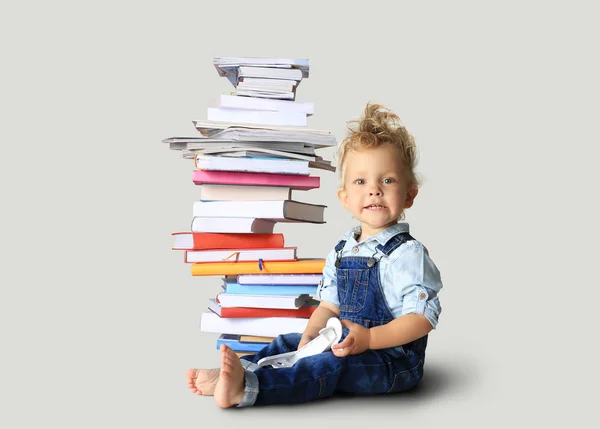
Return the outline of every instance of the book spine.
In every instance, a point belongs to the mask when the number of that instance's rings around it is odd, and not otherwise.
[[[209,311],[202,314],[200,325],[200,331],[223,334],[224,332],[239,335],[251,335],[275,337],[285,333],[302,333],[306,328],[309,319],[305,318],[288,318],[284,317],[278,318],[222,318]]]
[[[315,189],[320,187],[320,176],[293,175],[279,174],[257,173],[215,171],[193,170],[193,182],[198,185],[207,184],[238,185],[272,186],[289,187],[295,190],[306,190]]]
[[[274,111],[286,111],[304,113],[308,115],[314,114],[314,104],[309,102],[293,102],[285,100],[277,100],[261,98],[234,96],[236,95],[221,95],[220,102],[220,107],[224,107],[246,109],[271,110]]]
[[[264,111],[258,111],[239,109],[214,108],[209,107],[207,111],[207,120],[214,121],[247,123],[290,126],[307,126],[307,119],[306,115],[302,113],[290,112]]]
[[[236,341],[225,340],[217,339],[216,346],[217,349],[220,349],[220,345],[224,344],[231,348],[233,351],[246,352],[257,352],[263,349],[267,344],[263,343],[252,343]]]
[[[303,273],[310,274],[319,273],[323,270],[325,263],[324,259],[304,261],[299,260],[293,261],[271,261],[245,262],[246,261],[235,262],[195,263],[191,265],[191,271],[193,276],[211,276],[218,275],[223,276],[228,275],[270,273],[274,274],[291,273]]]
[[[245,234],[215,233],[197,233],[192,233],[193,241],[193,248],[188,250],[226,249],[270,248],[284,248],[284,237],[282,233],[270,234],[261,234],[249,233]]]
[[[316,295],[318,286],[289,285],[285,286],[255,285],[241,285],[237,283],[228,283],[226,287],[226,294],[243,294],[266,295],[279,295],[298,296],[303,294]]]

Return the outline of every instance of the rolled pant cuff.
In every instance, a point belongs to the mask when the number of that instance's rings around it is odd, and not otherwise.
[[[244,396],[242,400],[236,407],[248,407],[253,405],[256,401],[259,390],[258,381],[258,377],[249,368],[244,370],[245,383]],[[249,362],[253,365],[256,366],[256,364]]]

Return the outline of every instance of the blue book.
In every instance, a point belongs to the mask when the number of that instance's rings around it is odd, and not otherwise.
[[[239,283],[231,282],[224,282],[223,289],[229,294],[269,295],[292,295],[297,296],[303,294],[316,295],[318,286],[302,285],[240,285]]]
[[[257,352],[269,344],[265,343],[261,343],[243,342],[239,341],[240,335],[225,334],[221,334],[217,340],[216,345],[217,350],[220,349],[220,345],[224,344],[231,348],[234,352]]]

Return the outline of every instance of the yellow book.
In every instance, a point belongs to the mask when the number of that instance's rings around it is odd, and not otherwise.
[[[257,353],[255,352],[235,352],[235,353],[238,357],[254,355]]]
[[[195,263],[191,265],[191,271],[193,276],[218,276],[245,274],[317,274],[322,273],[325,263],[325,259],[298,259],[294,261],[234,261],[201,263]]]

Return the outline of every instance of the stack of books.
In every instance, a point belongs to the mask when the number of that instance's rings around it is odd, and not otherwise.
[[[281,222],[323,224],[325,206],[301,201],[297,195],[320,187],[320,177],[311,175],[311,168],[334,172],[331,162],[316,155],[315,150],[336,145],[336,139],[330,132],[306,128],[306,117],[313,114],[313,103],[295,101],[296,87],[309,73],[308,60],[268,58],[214,58],[214,64],[220,76],[227,78],[236,87],[232,94],[219,96],[217,104],[208,108],[206,120],[192,121],[200,136],[188,137],[173,137],[163,140],[171,149],[181,151],[182,158],[194,160],[193,182],[200,187],[200,199],[194,202],[190,230],[175,232],[173,250],[183,250],[184,262],[190,264],[192,276],[222,276],[222,292],[210,299],[201,319],[200,331],[221,334],[215,347],[226,342],[237,354],[255,353],[279,334],[303,331],[318,302],[315,297],[325,263],[324,258],[299,258],[296,247],[286,245],[283,234],[275,232],[276,224]]]

